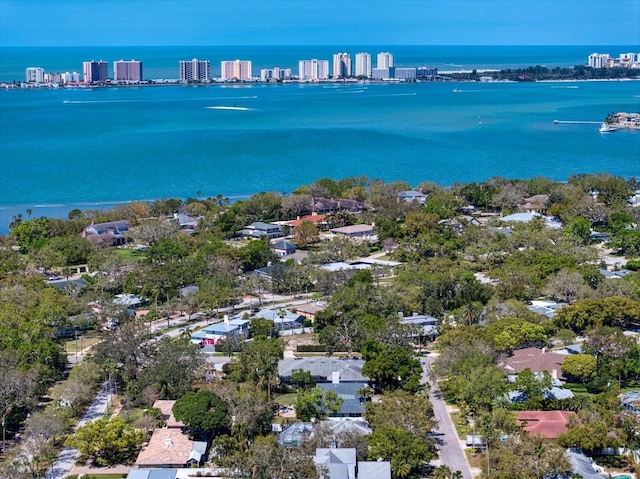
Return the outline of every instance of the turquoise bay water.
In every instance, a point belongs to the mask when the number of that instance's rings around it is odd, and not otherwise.
[[[214,196],[243,197],[259,191],[287,192],[321,177],[340,178],[355,175],[417,183],[426,179],[447,185],[457,182],[481,181],[493,176],[525,178],[541,175],[564,181],[571,173],[604,172],[626,176],[640,176],[640,132],[620,131],[610,134],[599,134],[597,125],[556,125],[553,120],[582,120],[600,122],[610,111],[640,111],[640,82],[625,82],[360,84],[350,85],[266,85],[189,87],[179,86],[0,92],[0,232],[5,232],[12,216],[32,208],[33,215],[64,216],[71,209],[105,207],[118,202],[165,197]]]

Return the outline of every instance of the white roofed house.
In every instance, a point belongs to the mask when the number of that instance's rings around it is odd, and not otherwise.
[[[265,236],[269,239],[278,238],[283,236],[282,229],[280,225],[276,224],[260,222],[254,222],[248,226],[242,231],[242,235],[246,237],[257,239]]]
[[[374,242],[378,240],[378,236],[374,231],[374,226],[365,224],[358,224],[356,225],[346,226],[344,227],[331,229],[331,232],[336,235],[343,236],[347,237],[353,240],[361,240],[372,241]]]

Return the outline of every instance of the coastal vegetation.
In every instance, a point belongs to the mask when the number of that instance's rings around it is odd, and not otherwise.
[[[287,196],[267,191],[234,203],[222,196],[129,203],[107,211],[71,211],[68,220],[16,217],[0,246],[0,409],[9,442],[0,475],[35,478],[53,461],[55,451],[65,440],[96,466],[131,461],[143,441],[161,421],[152,407],[157,399],[177,400],[173,410],[195,437],[211,443],[208,462],[242,472],[245,477],[317,477],[311,448],[328,446],[336,438],[316,437],[306,446],[284,450],[269,433],[285,397],[300,420],[320,420],[340,410],[341,398],[317,388],[312,378],[299,371],[288,385],[281,380],[277,366],[289,344],[268,319],[251,318],[249,339],[226,337],[218,351],[232,357],[220,373],[207,363],[200,346],[191,341],[190,321],[218,321],[236,308],[249,319],[253,306],[277,295],[325,300],[326,308],[314,316],[312,342],[330,355],[364,358],[363,374],[371,379],[371,390],[362,391],[366,416],[373,433],[363,438],[341,438],[338,447],[356,447],[361,459],[390,461],[394,479],[442,474],[427,464],[438,454],[432,432],[437,426],[418,354],[427,344],[440,355],[430,368],[445,397],[455,405],[465,425],[484,437],[480,463],[486,477],[519,477],[551,477],[569,470],[562,448],[578,447],[596,456],[608,448],[638,449],[640,421],[621,407],[617,394],[640,385],[640,346],[632,334],[640,325],[640,209],[627,203],[638,187],[636,180],[599,174],[575,175],[562,183],[543,178],[517,180],[498,178],[446,188],[428,181],[415,186],[425,201],[405,202],[399,194],[413,189],[411,185],[365,178],[319,179]],[[581,392],[565,400],[548,396],[553,377],[525,369],[510,383],[501,364],[522,348],[555,348],[573,344],[579,334],[581,352],[566,359],[561,368],[569,387]],[[577,412],[567,432],[552,440],[531,436],[517,424],[511,412],[521,409]],[[241,232],[253,223],[306,218],[285,232],[305,258],[282,261],[267,238],[249,239]],[[121,412],[71,433],[71,429],[102,382],[116,386]],[[93,242],[83,232],[89,225],[122,220],[130,222],[120,246]],[[62,345],[68,340],[80,341],[89,333],[100,340],[71,365]],[[355,225],[373,225],[376,239],[352,241],[328,230]],[[322,266],[372,256],[381,261],[364,270],[330,270]],[[134,314],[113,298],[124,293],[145,299],[146,315]],[[438,323],[432,336],[402,320],[414,314],[432,316]],[[554,314],[541,314],[530,302],[541,299],[560,303]],[[172,339],[164,334],[176,312],[186,319]],[[317,207],[320,198],[350,207],[328,208],[320,222]],[[184,230],[176,219],[178,214],[196,218],[196,225]],[[535,211],[526,221],[505,221],[508,214]],[[118,438],[111,444],[96,444],[105,436]],[[521,403],[507,400],[513,392],[521,393]]]

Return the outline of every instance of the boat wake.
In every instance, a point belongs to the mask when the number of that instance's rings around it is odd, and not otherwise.
[[[204,107],[208,109],[221,110],[244,111],[248,111],[252,109],[246,107],[230,106],[210,106],[208,107]]]

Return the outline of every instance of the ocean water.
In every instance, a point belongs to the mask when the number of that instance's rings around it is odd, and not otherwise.
[[[605,82],[473,83],[249,85],[178,86],[8,91],[0,91],[0,233],[5,233],[12,216],[31,208],[33,216],[65,216],[70,209],[106,207],[130,200],[221,195],[237,199],[261,191],[289,192],[320,177],[340,178],[358,175],[417,184],[425,179],[447,185],[457,182],[481,181],[496,175],[522,179],[540,175],[563,181],[572,173],[608,172],[624,176],[640,176],[640,132],[622,131],[601,135],[598,124],[553,124],[554,120],[575,120],[601,122],[610,111],[640,111],[640,81]],[[489,67],[491,55],[485,52],[474,65],[465,57],[465,67]],[[279,65],[276,54],[264,52],[265,65]],[[166,50],[156,49],[158,58],[168,56]],[[561,60],[563,55],[549,51],[550,57]],[[46,58],[67,58],[64,52]],[[35,60],[27,64],[46,66]]]

